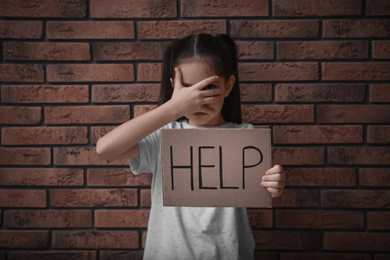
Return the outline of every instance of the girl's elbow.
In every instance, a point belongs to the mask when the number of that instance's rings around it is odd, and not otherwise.
[[[96,152],[100,158],[107,160],[109,160],[107,151],[106,150],[104,146],[101,142],[100,140],[100,138],[96,144]]]

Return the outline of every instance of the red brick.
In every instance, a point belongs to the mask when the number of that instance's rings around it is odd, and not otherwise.
[[[300,41],[298,42],[278,42],[278,58],[281,60],[300,60],[333,59],[368,59],[368,41]]]
[[[5,227],[10,228],[92,228],[92,212],[89,210],[5,210]]]
[[[137,77],[138,81],[161,81],[162,75],[162,64],[160,63],[141,63],[139,64],[138,65],[138,70]]]
[[[134,68],[133,64],[61,64],[59,65],[47,65],[46,69],[47,71],[47,80],[50,82],[107,82],[130,81],[134,81]]]
[[[130,109],[128,105],[120,105],[116,106],[71,106],[49,107],[45,107],[45,120],[46,124],[86,124],[109,123],[122,123],[130,119]]]
[[[90,47],[88,43],[49,43],[41,42],[37,43],[21,42],[8,42],[4,44],[4,59],[7,60],[90,60]]]
[[[351,260],[371,260],[371,255],[369,254],[357,253],[328,253],[324,252],[308,253],[293,253],[287,252],[289,253],[281,253],[281,260],[309,260],[313,259],[320,260],[332,260],[336,259]]]
[[[87,180],[88,186],[151,186],[152,174],[143,174],[135,175],[131,172],[129,168],[116,168],[114,169],[88,169],[87,176]]]
[[[253,1],[255,0],[248,0],[244,1],[240,0],[225,1],[211,0],[200,0],[196,1],[186,0],[181,0],[181,17],[239,17],[241,16],[250,17],[269,16],[269,5],[267,0]]]
[[[44,72],[42,66],[43,65],[36,65],[16,64],[0,64],[0,82],[27,82],[25,83],[32,82],[44,82]]]
[[[6,20],[0,20],[0,38],[17,39],[42,39],[43,35],[43,21],[28,21]]]
[[[322,0],[318,1],[308,0],[292,0],[288,1],[278,0],[273,0],[273,13],[275,17],[306,17],[329,16],[340,16],[361,15],[363,5],[362,0]]]
[[[0,260],[6,260],[6,252],[4,252],[0,251]]]
[[[113,126],[108,126],[106,127],[91,127],[91,142],[92,144],[96,144],[99,139],[115,128],[117,127]]]
[[[13,252],[9,252],[9,259],[12,260],[39,260],[46,259],[67,260],[71,259],[74,260],[89,260],[96,259],[96,252],[94,251],[15,251]]]
[[[89,85],[2,85],[1,91],[2,103],[85,103],[89,102]]]
[[[273,164],[290,165],[323,165],[325,160],[324,153],[324,147],[274,147],[272,150],[272,160]]]
[[[134,106],[134,117],[140,116],[141,115],[152,110],[158,106],[155,105],[138,105]]]
[[[256,84],[242,83],[244,84],[240,84],[241,100],[243,102],[268,102],[272,101],[272,85],[267,83],[263,84]]]
[[[234,38],[260,38],[264,39],[275,38],[314,38],[318,37],[319,31],[319,22],[316,20],[235,20],[230,21],[231,27],[231,36]]]
[[[324,232],[324,250],[342,250],[346,251],[350,250],[359,251],[390,251],[388,241],[390,241],[390,233],[374,233],[352,232]]]
[[[255,41],[257,42],[247,41],[237,41],[236,43],[237,47],[237,51],[238,59],[241,60],[249,60],[253,59],[264,60],[270,60],[274,59],[274,44],[271,42],[261,42]]]
[[[55,165],[76,165],[80,166],[101,165],[119,165],[124,166],[124,165],[128,166],[129,162],[126,160],[107,161],[100,158],[97,154],[95,148],[87,147],[71,147],[67,148],[53,148],[53,152],[54,162]]]
[[[47,248],[49,245],[49,231],[28,231],[6,230],[0,230],[0,248],[38,248]]]
[[[124,84],[120,85],[94,85],[92,88],[92,103],[119,103],[142,102],[156,102],[159,100],[160,88],[159,84]]]
[[[42,115],[42,108],[38,107],[17,107],[7,106],[3,106],[1,107],[0,108],[0,123],[3,124],[14,124],[33,125],[38,124],[41,122],[42,118],[41,113]]]
[[[375,146],[365,147],[361,146],[357,147],[353,146],[349,147],[345,146],[341,146],[337,147],[328,147],[328,164],[347,165],[359,164],[362,165],[390,165],[390,147],[379,147]]]
[[[50,206],[55,207],[122,207],[132,207],[137,206],[137,193],[136,189],[56,189],[50,191]]]
[[[114,260],[112,259],[119,260],[130,260],[128,259],[135,260],[142,260],[143,258],[143,251],[122,251],[110,250],[108,251],[100,250],[100,260]]]
[[[116,231],[112,230],[98,231],[53,231],[53,248],[87,248],[91,249],[114,248],[124,248],[129,249],[138,248],[139,240],[138,235],[138,231]]]
[[[285,168],[286,178],[286,184],[289,186],[328,186],[332,187],[349,186],[356,186],[357,181],[355,169],[349,168]]]
[[[321,246],[320,232],[316,232],[278,231],[254,231],[253,233],[255,240],[256,249],[267,250],[318,250]]]
[[[84,186],[84,173],[83,169],[76,169],[54,168],[0,168],[0,185],[5,186]]]
[[[179,21],[141,21],[137,23],[138,27],[138,39],[168,39],[181,38],[186,35],[204,33],[208,33],[214,35],[220,33],[226,33],[226,22],[222,20],[196,20],[192,21],[186,20]]]
[[[390,105],[318,105],[317,108],[317,119],[318,123],[390,123]]]
[[[275,89],[275,102],[328,102],[326,103],[334,102],[362,102],[365,100],[365,96],[366,88],[365,84],[357,83],[353,84],[341,83],[313,83],[301,84],[295,83],[291,84],[285,83],[287,84],[276,84]]]
[[[390,41],[373,41],[372,44],[372,55],[374,59],[389,59],[390,57]],[[390,8],[390,5],[389,6]]]
[[[359,184],[362,186],[371,186],[386,187],[390,187],[390,169],[388,168],[361,168],[359,171]]]
[[[377,208],[389,208],[390,190],[322,190],[321,193],[322,207],[327,208],[368,208],[372,209]]]
[[[351,81],[363,81],[390,80],[390,62],[326,62],[322,64],[322,70],[323,80],[332,81],[350,80]]]
[[[276,228],[300,228],[323,229],[363,229],[364,225],[364,217],[363,212],[343,211],[309,210],[277,210],[275,215],[276,217]]]
[[[134,30],[134,21],[48,21],[47,24],[47,38],[50,39],[133,39],[135,35]]]
[[[367,221],[368,229],[371,230],[390,230],[390,222],[388,221],[390,218],[390,212],[381,212],[373,211],[371,212],[367,212]]]
[[[305,62],[303,63],[240,63],[239,69],[239,77],[241,81],[293,81],[316,80],[319,78],[319,70],[318,63],[312,62]]]
[[[277,197],[273,199],[272,206],[275,207],[297,207],[301,208],[312,207],[317,207],[318,203],[317,198],[318,198],[318,194],[317,190],[311,189],[303,190],[305,189],[285,189],[282,196]]]
[[[2,145],[39,145],[62,144],[86,144],[89,142],[88,135],[88,131],[87,127],[30,127],[14,128],[8,127],[2,129]]]
[[[273,126],[273,140],[275,144],[309,144],[322,143],[326,144],[331,143],[363,143],[363,127],[360,125],[306,125],[302,126],[296,125],[294,126]]]
[[[310,123],[314,121],[314,113],[312,105],[242,105],[242,114],[244,122],[255,123]]]
[[[142,234],[142,248],[145,248],[147,233],[147,231],[143,231]]]
[[[149,189],[142,189],[140,190],[141,202],[141,207],[147,207],[147,208],[151,207],[151,190]]]
[[[141,1],[133,0],[124,1],[120,0],[92,0],[90,3],[91,18],[158,18],[176,18],[177,15],[176,2],[175,0],[145,0]]]
[[[366,14],[370,16],[390,15],[390,3],[386,0],[367,0],[366,3]]]
[[[0,154],[3,156],[0,156],[0,165],[50,165],[51,159],[50,148],[0,148]]]
[[[390,102],[390,84],[373,84],[371,85],[370,86],[370,102]]]
[[[386,125],[371,125],[367,127],[367,142],[370,143],[380,143],[389,144],[390,142],[390,126]]]
[[[278,252],[264,251],[255,251],[254,254],[254,259],[257,260],[277,260],[280,258],[278,257],[279,253]]]
[[[142,228],[142,227],[146,228],[148,224],[149,215],[149,211],[145,210],[95,210],[95,226],[98,228],[110,228],[108,227],[115,228]]]
[[[26,2],[22,0],[1,0],[0,5],[2,5],[2,9],[0,9],[0,16],[9,17],[34,17],[73,18],[81,18],[86,17],[87,11],[87,0],[74,0],[70,1],[52,0],[40,0],[39,3],[33,4],[26,4]]]
[[[389,260],[390,258],[390,254],[376,254],[375,256],[375,260]]]
[[[0,207],[6,207],[29,208],[33,208],[37,207],[42,208],[47,206],[47,198],[45,190],[20,190],[14,189],[10,190],[4,189],[0,189],[0,197],[2,198],[0,201]],[[0,241],[0,245],[2,244]]]
[[[272,210],[267,210],[251,209],[247,209],[247,213],[249,221],[250,224],[252,228],[271,228],[273,225],[273,214]]]
[[[346,19],[342,19],[338,20],[323,20],[323,38],[363,38],[386,37],[390,37],[390,19],[358,19],[354,20]]]
[[[99,42],[94,44],[94,54],[95,60],[105,60],[109,61],[114,60],[123,60],[127,61],[142,60],[162,60],[164,50],[166,49],[167,44],[163,42]]]

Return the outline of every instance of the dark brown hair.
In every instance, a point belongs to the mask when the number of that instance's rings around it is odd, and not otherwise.
[[[174,68],[184,61],[194,57],[206,58],[210,62],[216,74],[223,77],[228,80],[232,74],[235,76],[235,83],[230,93],[225,99],[221,112],[223,119],[228,122],[238,123],[238,124],[242,123],[241,107],[237,60],[237,55],[236,46],[233,40],[228,35],[224,34],[214,36],[207,34],[200,34],[196,35],[191,35],[179,40],[176,40],[169,44],[164,54],[163,61],[163,65],[161,89],[159,106],[172,98],[173,90],[170,79],[174,77]]]

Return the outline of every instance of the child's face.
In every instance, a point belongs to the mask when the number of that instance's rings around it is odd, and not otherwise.
[[[218,88],[222,90],[222,94],[218,97],[216,102],[212,104],[207,105],[211,112],[207,113],[195,113],[184,116],[188,119],[189,124],[197,126],[215,126],[222,125],[226,123],[222,117],[221,112],[225,97],[228,96],[234,84],[235,78],[236,77],[232,76],[227,80],[223,77],[219,77],[218,81],[214,82],[212,87]],[[182,74],[182,81],[183,85],[187,87],[195,84],[205,79],[216,75],[215,71],[210,64],[201,59],[195,59],[195,60],[183,63],[178,66],[181,70]]]

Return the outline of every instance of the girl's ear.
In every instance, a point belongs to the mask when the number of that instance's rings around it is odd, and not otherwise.
[[[172,77],[171,79],[170,77],[171,87],[174,88],[174,85]]]
[[[226,97],[228,96],[233,88],[235,81],[236,80],[234,75],[231,75],[226,83],[225,96]]]

